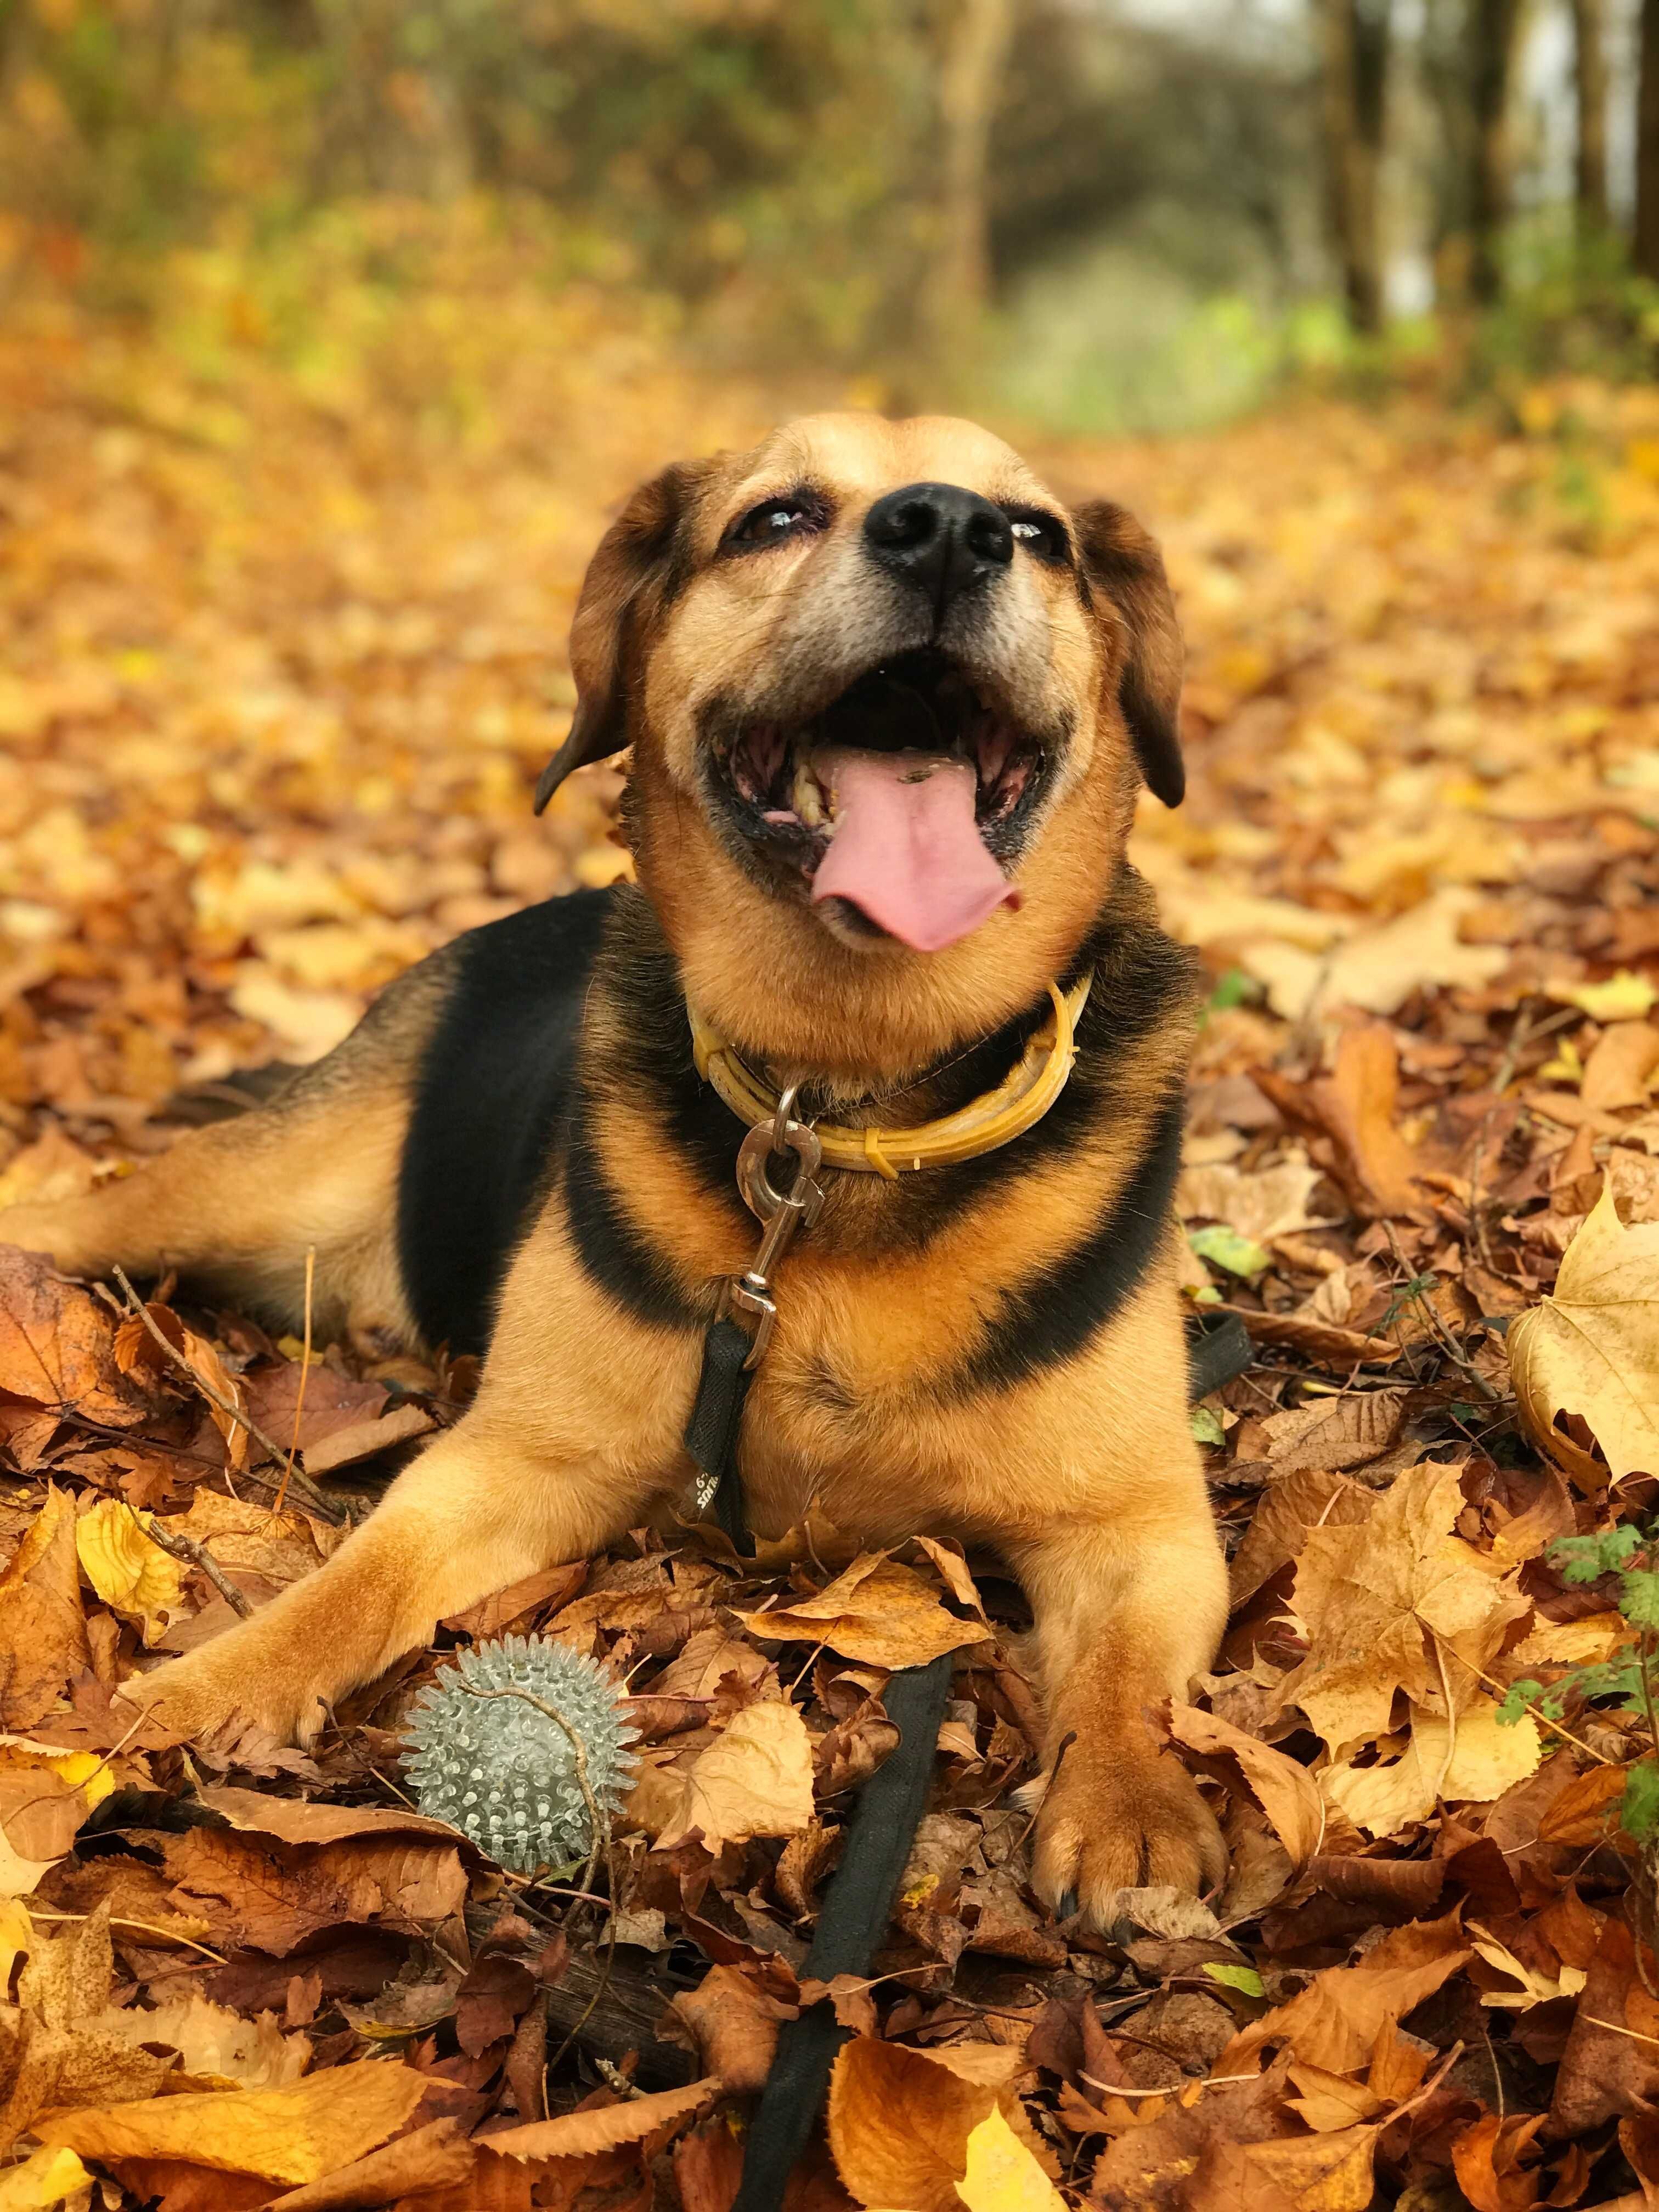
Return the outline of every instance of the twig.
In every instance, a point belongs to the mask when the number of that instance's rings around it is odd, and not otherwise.
[[[201,1542],[181,1533],[164,1530],[154,1516],[148,1524],[128,1501],[127,1509],[142,1534],[166,1553],[200,1570],[234,1612],[241,1618],[249,1617],[254,1609],[247,1598],[226,1576]]]
[[[1522,1698],[1521,1701],[1526,1710],[1538,1723],[1549,1729],[1601,1765],[1612,1765],[1618,1764],[1600,1753],[1528,1698]],[[1444,1648],[1451,1651],[1468,1670],[1501,1698],[1510,1694],[1504,1686],[1488,1674],[1469,1660],[1451,1644],[1446,1643]],[[1413,1613],[1419,1626],[1427,1629],[1438,1645],[1443,1642],[1439,1631],[1418,1614]]]
[[[293,1430],[285,1468],[271,1510],[273,1516],[280,1515],[299,1455],[299,1437],[312,1353],[315,1247],[312,1246],[307,1249],[304,1285],[303,1332],[301,1373],[297,1388]]]
[[[281,1465],[286,1455],[283,1450],[252,1418],[210,1383],[162,1332],[118,1264],[111,1270],[129,1303],[131,1313],[138,1319],[170,1363],[188,1376],[210,1403],[242,1429],[259,1445],[270,1461]],[[313,1483],[295,1470],[292,1485],[301,1498],[326,1505]]]
[[[1408,1276],[1401,1297],[1417,1306],[1442,1350],[1487,1401],[1497,1403],[1501,1395],[1474,1367],[1423,1292],[1415,1286],[1419,1279],[1409,1267],[1401,1250],[1392,1221],[1383,1224],[1395,1261]]]
[[[110,1924],[137,1929],[164,1937],[167,1942],[192,1950],[222,1966],[229,1963],[225,1956],[200,1942],[155,1923],[126,1916],[110,1915]],[[26,1904],[24,1909],[32,1921],[82,1923],[91,1917],[88,1914],[51,1911]]]

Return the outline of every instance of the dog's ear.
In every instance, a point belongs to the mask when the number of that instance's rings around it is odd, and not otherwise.
[[[1119,702],[1145,781],[1157,797],[1170,807],[1179,805],[1185,793],[1185,772],[1179,744],[1177,713],[1185,654],[1163,560],[1155,541],[1126,510],[1109,501],[1085,504],[1074,514],[1088,584],[1114,605],[1126,631],[1127,647],[1119,678]]]
[[[678,532],[693,491],[708,465],[676,464],[635,489],[602,538],[585,573],[570,633],[570,662],[578,699],[568,738],[544,769],[537,784],[533,807],[538,816],[570,772],[622,750],[631,740],[631,686],[635,651],[644,620],[670,573]]]

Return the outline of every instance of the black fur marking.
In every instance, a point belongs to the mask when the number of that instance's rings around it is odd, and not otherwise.
[[[951,1394],[961,1399],[987,1387],[1010,1387],[1038,1370],[1060,1364],[1075,1355],[1119,1311],[1139,1282],[1169,1228],[1181,1160],[1185,1091],[1176,1086],[1151,1123],[1146,1148],[1131,1176],[1104,1211],[1092,1231],[1036,1281],[1005,1297],[980,1344],[950,1381]]]
[[[564,1179],[566,1201],[579,1259],[586,1273],[631,1315],[647,1323],[663,1326],[701,1326],[708,1316],[688,1301],[664,1255],[639,1236],[602,1170],[590,1136],[593,1103],[579,1082],[571,1116]],[[641,1174],[649,1174],[648,1163],[641,1163]]]
[[[544,1192],[567,1117],[584,1000],[612,898],[606,892],[580,890],[468,933],[453,948],[454,981],[422,1067],[399,1174],[398,1208],[398,1254],[405,1291],[423,1336],[455,1352],[483,1354],[490,1334],[496,1297],[511,1257]]]

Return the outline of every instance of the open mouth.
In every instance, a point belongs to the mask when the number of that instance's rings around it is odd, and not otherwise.
[[[957,940],[1003,904],[1018,905],[1019,895],[998,863],[1012,860],[1048,764],[1045,750],[935,647],[898,654],[862,675],[810,721],[794,729],[770,721],[744,721],[717,758],[724,772],[729,807],[743,836],[808,884],[814,902],[838,900],[866,921],[920,950],[935,950]]]

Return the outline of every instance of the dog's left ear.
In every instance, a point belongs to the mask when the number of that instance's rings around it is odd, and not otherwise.
[[[584,576],[570,633],[570,662],[578,699],[568,736],[543,771],[535,789],[534,811],[539,816],[561,783],[572,771],[620,751],[632,741],[631,684],[637,639],[670,572],[677,537],[694,489],[708,470],[708,464],[677,464],[635,489],[601,539]]]
[[[1143,775],[1152,793],[1169,807],[1179,805],[1185,793],[1185,771],[1179,744],[1178,716],[1184,649],[1161,555],[1154,540],[1124,508],[1101,500],[1076,509],[1074,516],[1089,586],[1112,603],[1127,634],[1127,648],[1118,680],[1119,702]]]

